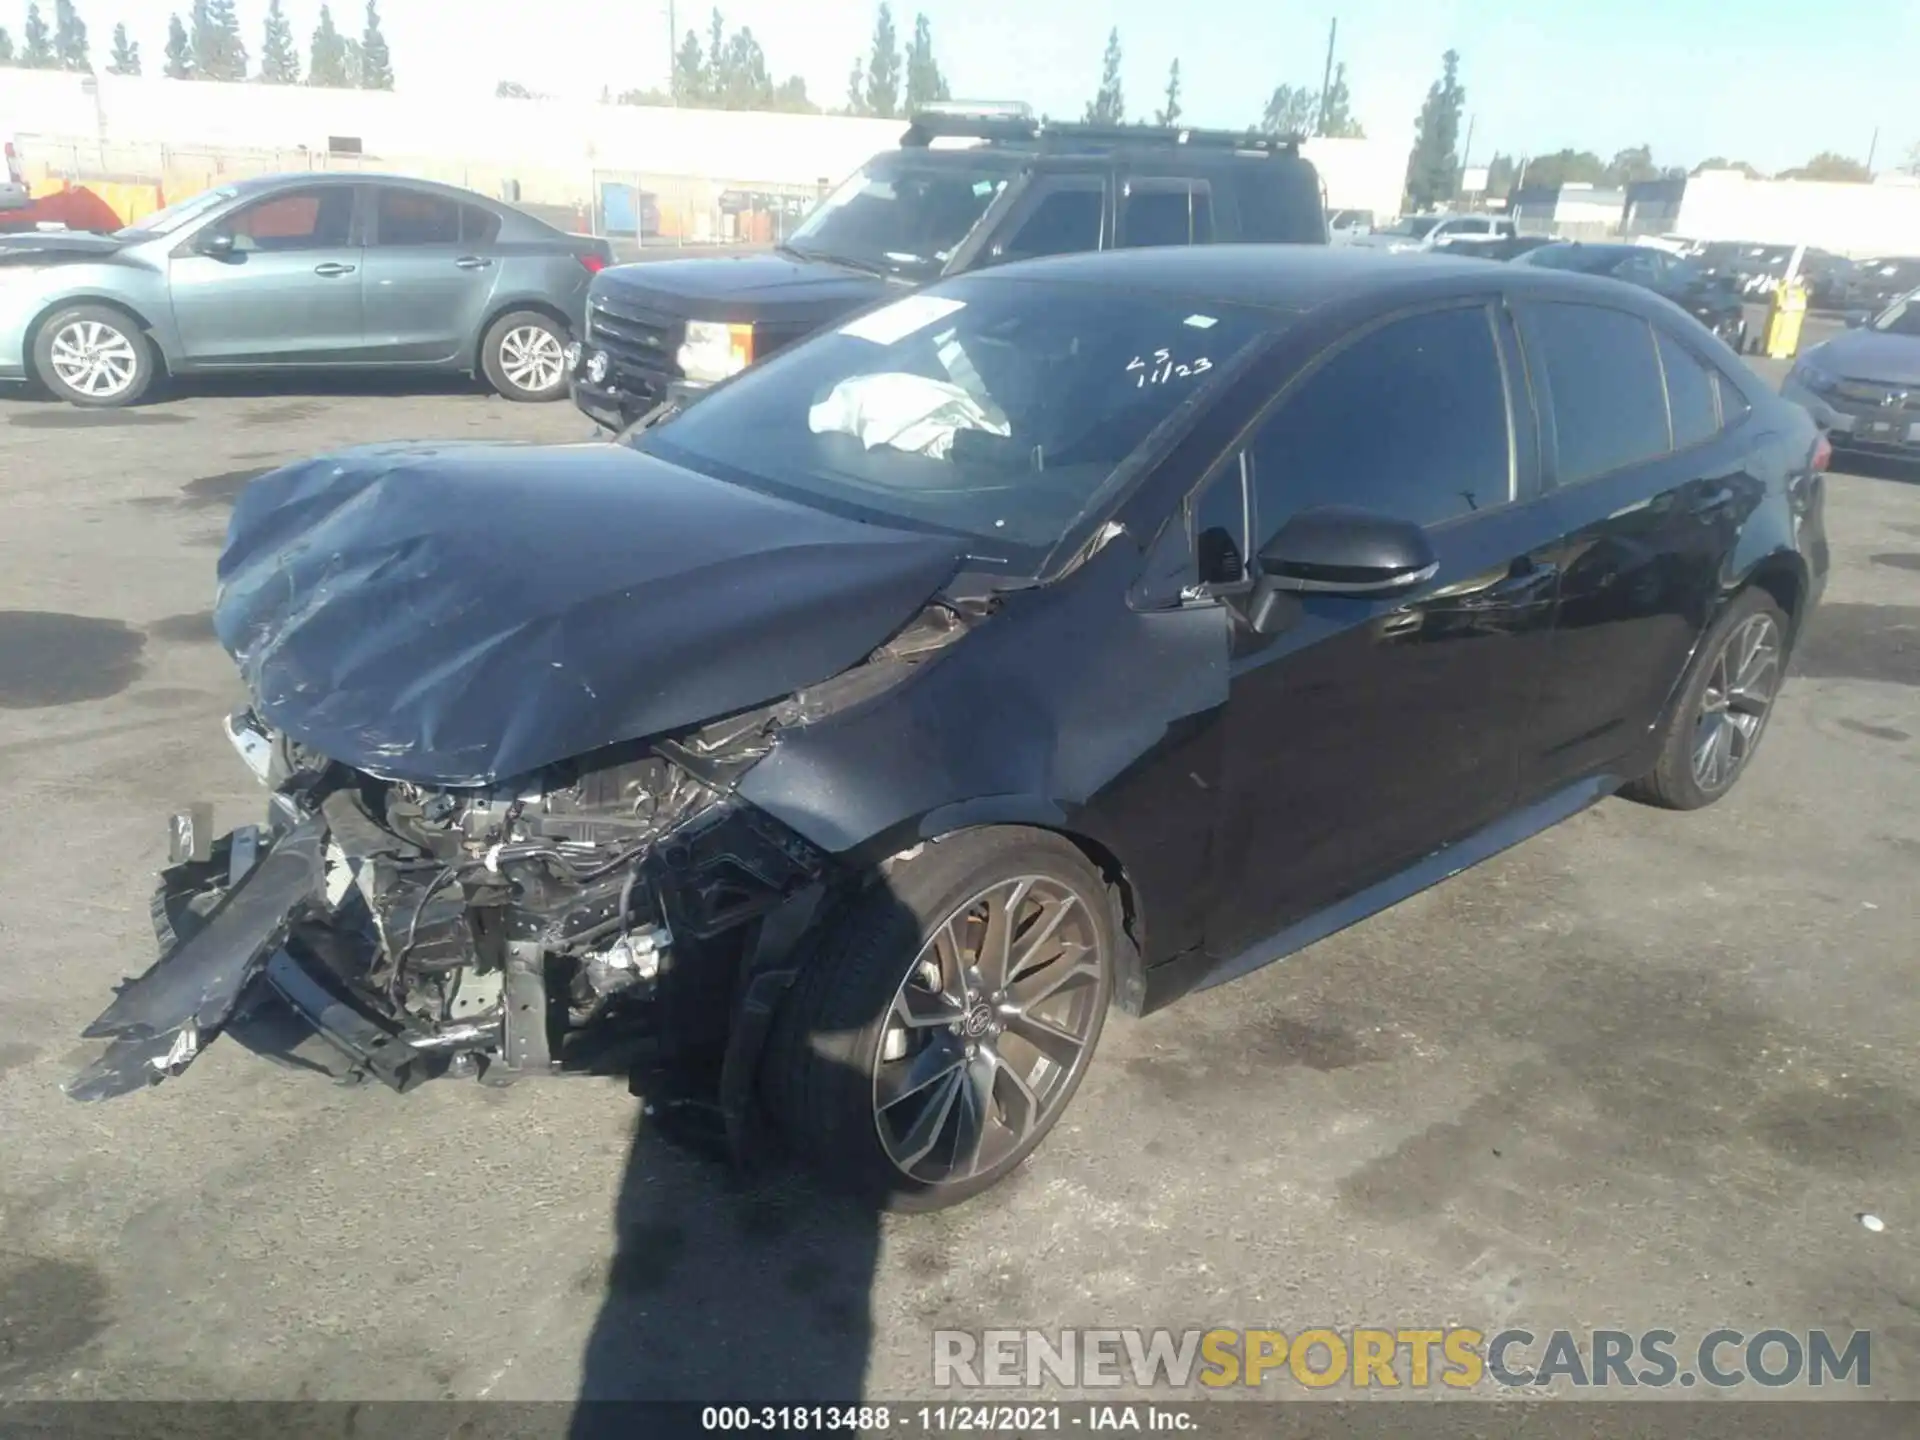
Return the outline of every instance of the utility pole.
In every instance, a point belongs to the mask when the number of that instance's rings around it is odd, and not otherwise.
[[[1324,134],[1327,114],[1328,97],[1334,68],[1335,43],[1337,35],[1337,17],[1330,22],[1329,38],[1323,78],[1323,83],[1319,98],[1319,105],[1314,130],[1315,135]]]
[[[1470,162],[1472,141],[1476,117],[1470,114],[1464,144],[1462,150],[1461,172],[1456,185],[1456,194],[1460,193],[1460,187],[1464,184],[1465,172]]]
[[[1866,159],[1866,168],[1871,176],[1876,151],[1879,133],[1879,127],[1875,126]]]
[[[673,105],[678,106],[677,80],[678,31],[675,0],[667,0],[667,14],[669,29],[667,93]]]

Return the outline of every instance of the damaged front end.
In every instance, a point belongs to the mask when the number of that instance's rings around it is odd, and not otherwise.
[[[711,768],[738,750],[713,737],[679,764],[659,748],[636,742],[549,767],[528,783],[461,791],[381,779],[308,753],[243,711],[227,723],[237,749],[272,790],[268,822],[208,842],[205,812],[178,817],[153,911],[165,953],[143,976],[129,982],[85,1034],[110,1041],[102,1055],[64,1087],[78,1100],[122,1095],[181,1072],[220,1030],[269,1002],[288,1006],[346,1059],[346,1074],[375,1077],[401,1091],[436,1075],[475,1075],[494,1082],[557,1071],[608,1072],[724,1047],[756,922],[797,897],[817,898],[828,857],[730,793]]]

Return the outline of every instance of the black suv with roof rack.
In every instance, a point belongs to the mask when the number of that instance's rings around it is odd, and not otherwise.
[[[913,116],[898,149],[876,156],[824,200],[786,241],[769,252],[612,266],[596,275],[589,294],[585,334],[569,352],[571,390],[577,406],[601,424],[617,429],[690,398],[755,361],[873,302],[960,272],[1019,259],[1104,249],[1234,242],[1326,244],[1322,183],[1295,139],[1192,129],[1061,124],[1015,115],[924,113]],[[976,142],[944,148],[938,140]]]

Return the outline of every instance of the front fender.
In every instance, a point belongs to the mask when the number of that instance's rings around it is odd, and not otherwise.
[[[58,265],[45,272],[45,280],[11,302],[2,286],[0,289],[0,366],[8,363],[17,345],[22,364],[30,359],[31,339],[40,323],[55,309],[75,304],[98,303],[125,310],[137,318],[170,367],[178,356],[178,343],[164,276],[125,265],[99,263]]]

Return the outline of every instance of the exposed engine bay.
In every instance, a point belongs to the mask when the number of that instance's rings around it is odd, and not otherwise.
[[[290,1008],[348,1061],[346,1075],[377,1078],[402,1091],[436,1075],[474,1076],[493,1083],[552,1072],[609,1073],[725,1052],[766,931],[758,922],[784,906],[798,912],[779,933],[790,948],[832,881],[829,855],[730,792],[730,781],[773,748],[783,727],[803,725],[896,683],[924,657],[965,632],[966,616],[936,602],[855,669],[783,700],[669,739],[617,744],[503,787],[439,787],[376,776],[320,756],[243,709],[225,722],[229,740],[271,794],[268,822],[212,839],[205,809],[175,817],[154,910],[163,956],[86,1033],[111,1040],[105,1054],[65,1087],[77,1099],[126,1094],[178,1073],[232,1020],[243,1020],[265,995]]]

